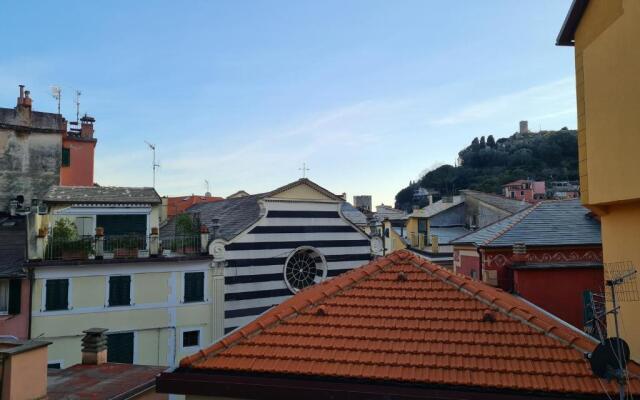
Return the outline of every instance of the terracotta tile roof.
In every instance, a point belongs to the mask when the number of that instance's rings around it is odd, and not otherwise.
[[[106,363],[99,365],[88,365],[78,364],[65,369],[48,369],[48,375],[47,392],[49,400],[66,399],[89,400],[128,399],[147,391],[153,391],[156,376],[162,372],[167,367],[129,364]]]
[[[593,376],[584,355],[595,348],[595,342],[507,293],[448,271],[405,250],[401,250],[330,280],[302,291],[246,326],[234,332],[208,348],[181,360],[179,373],[232,373],[348,379],[478,389],[489,389],[525,392],[603,395],[603,388],[616,394],[616,387]],[[632,379],[632,392],[640,393],[640,381]],[[630,368],[637,374],[640,368],[634,363]]]

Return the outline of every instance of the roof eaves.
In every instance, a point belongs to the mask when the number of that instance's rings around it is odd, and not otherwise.
[[[582,17],[590,0],[573,0],[556,40],[556,46],[575,46],[575,33]]]

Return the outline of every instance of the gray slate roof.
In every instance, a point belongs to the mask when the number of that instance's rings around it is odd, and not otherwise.
[[[410,215],[412,217],[429,218],[449,209],[463,202],[462,196],[453,196],[452,202],[445,202],[442,200],[437,201],[432,204],[415,211]]]
[[[589,216],[590,211],[582,206],[579,199],[560,201],[542,201],[529,208],[518,213],[498,221],[486,227],[454,240],[453,244],[473,244],[479,247],[509,247],[517,243],[524,243],[529,246],[559,246],[582,245],[596,245],[601,244],[600,222]]]
[[[343,202],[341,206],[341,212],[343,216],[354,224],[360,226],[367,225],[367,217],[361,211],[354,207],[348,202]]]
[[[493,206],[502,210],[512,213],[516,213],[531,206],[531,204],[529,203],[511,199],[501,196],[493,194],[487,193],[471,190],[462,190],[460,191],[463,195],[473,197],[485,203]]]
[[[74,186],[52,186],[45,194],[43,200],[52,203],[105,203],[128,204],[144,203],[147,204],[161,204],[161,199],[154,188],[146,187],[112,187],[108,186],[102,187],[94,186],[90,187]]]
[[[201,224],[206,225],[210,232],[213,232],[213,219],[218,219],[218,227],[215,237],[229,241],[256,222],[261,218],[261,210],[259,204],[260,199],[270,196],[273,192],[228,199],[221,201],[209,203],[202,203],[194,205],[188,208],[186,212],[198,215]],[[344,216],[356,225],[366,224],[366,217],[361,212],[354,208],[349,203],[344,202],[341,207]],[[160,234],[163,239],[171,237],[175,235],[175,218],[172,218],[164,225],[160,227]]]
[[[452,240],[469,233],[469,230],[463,227],[430,227],[430,234],[438,236],[438,241],[440,245],[450,244]],[[432,238],[428,238],[430,242]]]
[[[24,217],[10,217],[6,215],[0,215],[0,277],[4,278],[19,277],[25,276],[22,266],[26,260],[26,226]]]
[[[29,127],[24,125],[26,124],[19,118],[15,109],[11,108],[0,108],[0,125],[6,125],[12,127],[21,127],[36,130],[55,131],[62,132],[61,128],[65,128],[61,125],[62,121],[62,117],[58,114],[34,111],[31,112]]]

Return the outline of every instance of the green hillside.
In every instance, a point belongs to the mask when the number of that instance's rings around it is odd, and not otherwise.
[[[517,133],[507,138],[502,138],[496,141],[493,136],[474,138],[471,144],[458,153],[461,166],[443,165],[427,173],[421,178],[398,192],[396,196],[396,207],[408,210],[414,205],[413,194],[418,187],[437,190],[443,195],[455,194],[462,189],[472,189],[487,192],[500,193],[502,185],[518,179],[553,180],[578,180],[578,158],[577,131],[564,128],[558,131],[544,131],[533,133]]]

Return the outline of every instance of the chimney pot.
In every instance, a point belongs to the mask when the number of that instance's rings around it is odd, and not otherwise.
[[[93,328],[83,331],[85,335],[82,339],[82,364],[89,365],[99,365],[105,363],[107,360],[107,338],[105,333],[109,329],[101,328]]]

